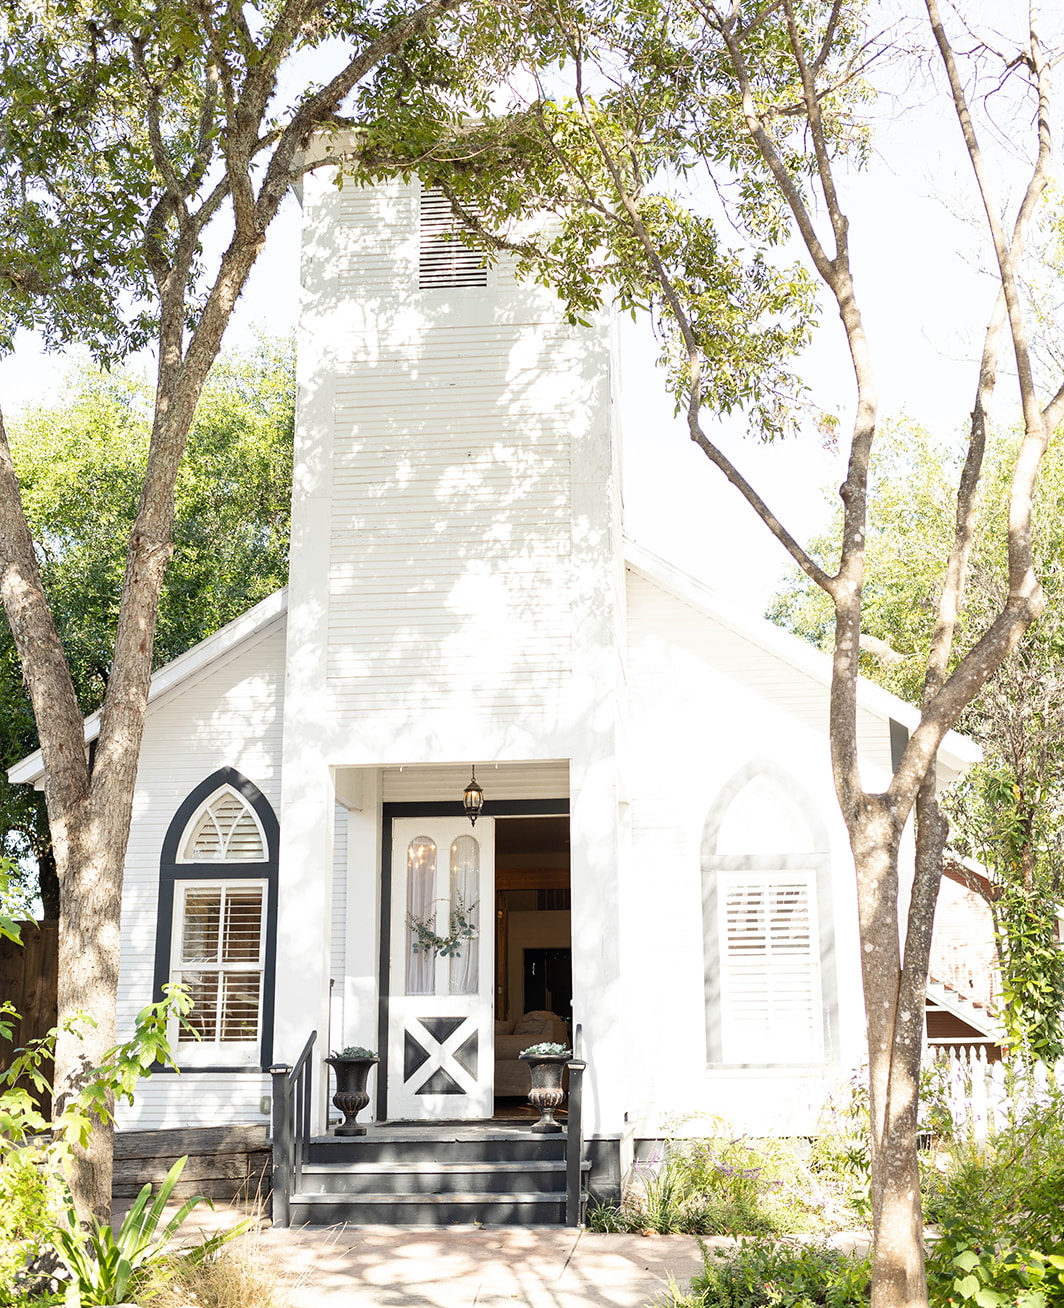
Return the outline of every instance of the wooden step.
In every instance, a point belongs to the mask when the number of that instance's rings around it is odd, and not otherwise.
[[[306,1163],[302,1169],[300,1187],[301,1194],[330,1194],[356,1196],[372,1193],[404,1195],[525,1192],[536,1194],[565,1189],[565,1160],[525,1160],[494,1162],[421,1160],[415,1161],[377,1160],[368,1162],[324,1163]],[[584,1163],[585,1175],[590,1169],[590,1163]]]
[[[431,1193],[416,1195],[379,1193],[348,1196],[333,1194],[308,1194],[301,1191],[291,1197],[290,1210],[292,1225],[410,1225],[438,1227],[469,1224],[488,1225],[563,1225],[565,1221],[565,1192],[465,1193]]]

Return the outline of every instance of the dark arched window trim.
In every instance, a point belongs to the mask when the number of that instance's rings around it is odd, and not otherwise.
[[[279,827],[273,808],[257,786],[231,767],[223,767],[214,772],[195,787],[182,803],[170,824],[163,842],[160,866],[154,972],[154,994],[157,1001],[163,999],[163,988],[170,976],[170,960],[176,882],[253,879],[267,882],[266,931],[260,1049],[260,1070],[267,1071],[273,1060],[274,996],[275,989]],[[259,819],[266,839],[267,857],[265,862],[214,862],[206,863],[178,862],[181,840],[194,813],[212,794],[227,785],[244,797]],[[189,1071],[249,1071],[247,1066],[215,1065],[183,1069]]]

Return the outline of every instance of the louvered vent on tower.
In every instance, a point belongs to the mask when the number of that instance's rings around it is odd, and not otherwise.
[[[462,229],[460,221],[455,217],[449,201],[441,190],[433,188],[421,191],[420,211],[419,289],[487,286],[487,265],[483,247],[464,243],[459,234]]]

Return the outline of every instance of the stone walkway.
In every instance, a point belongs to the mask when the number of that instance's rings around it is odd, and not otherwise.
[[[671,1278],[683,1291],[703,1264],[697,1237],[599,1234],[554,1227],[320,1227],[274,1230],[267,1225],[244,1236],[257,1262],[275,1272],[287,1288],[290,1308],[643,1308],[668,1292]],[[247,1214],[238,1207],[220,1204],[217,1209],[197,1208],[183,1227],[178,1243],[195,1242],[204,1235],[230,1226]],[[847,1232],[834,1235],[827,1242],[839,1249],[867,1251],[867,1233]],[[732,1239],[721,1237],[702,1240],[707,1247],[735,1245]]]
[[[703,1264],[696,1238],[686,1236],[654,1237],[605,1235],[553,1228],[337,1228],[266,1231],[257,1236],[264,1262],[273,1267],[289,1285],[292,1308],[475,1308],[641,1308],[668,1288],[670,1275],[684,1287]]]

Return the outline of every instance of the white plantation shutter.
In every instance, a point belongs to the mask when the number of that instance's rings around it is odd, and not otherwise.
[[[191,821],[182,846],[181,862],[263,862],[267,858],[263,834],[251,807],[243,797],[228,787],[224,787],[215,794]]]
[[[188,1019],[199,1040],[184,1030],[177,1037],[183,1053],[208,1046],[225,1046],[228,1052],[256,1053],[260,1035],[265,946],[264,918],[265,883],[245,880],[231,883],[178,882],[171,978],[188,987],[194,1004]]]
[[[487,265],[483,248],[465,243],[459,235],[463,226],[456,217],[446,196],[439,189],[423,189],[420,202],[419,289],[472,286],[482,287],[487,285]]]
[[[725,1063],[781,1064],[819,1062],[824,1057],[814,872],[810,871],[723,872],[718,872],[720,946],[721,1036]]]

